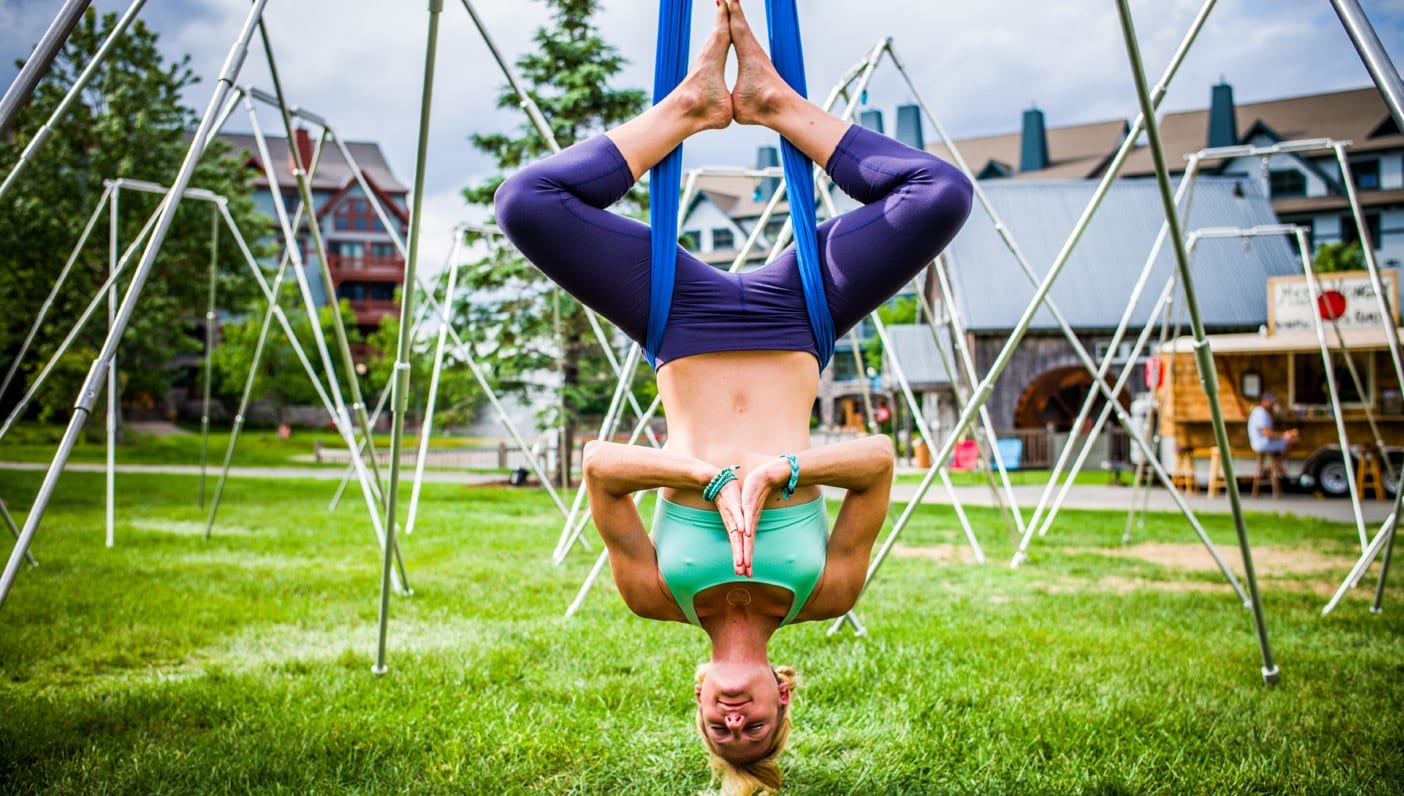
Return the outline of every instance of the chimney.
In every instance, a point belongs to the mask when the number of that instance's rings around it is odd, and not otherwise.
[[[897,111],[896,137],[898,141],[919,150],[925,150],[925,145],[920,110],[919,106],[912,104],[898,106]]]
[[[1023,173],[1039,171],[1047,168],[1050,164],[1044,114],[1035,107],[1023,113],[1020,163],[1019,170]]]
[[[773,146],[763,146],[758,148],[756,165],[758,169],[763,169],[780,166],[779,149]],[[755,201],[768,201],[778,188],[780,181],[779,177],[768,177],[758,181],[754,196]]]
[[[304,170],[310,168],[313,155],[313,146],[308,131],[303,128],[294,129],[294,139],[293,144],[295,145]],[[289,155],[289,172],[295,171],[297,164],[290,148]]]
[[[1233,146],[1239,143],[1236,126],[1236,115],[1232,87],[1225,82],[1212,87],[1211,103],[1208,126],[1207,147]]]
[[[884,133],[884,128],[882,112],[877,110],[866,110],[859,113],[859,124],[864,127],[879,133]]]

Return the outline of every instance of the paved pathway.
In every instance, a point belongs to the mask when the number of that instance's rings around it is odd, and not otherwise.
[[[1351,501],[1344,499],[1321,499],[1305,494],[1283,494],[1278,500],[1269,497],[1249,498],[1245,492],[1243,499],[1245,510],[1260,513],[1315,517],[1342,523],[1355,523]],[[1111,485],[1076,485],[1062,505],[1067,508],[1128,512],[1134,498],[1139,508],[1147,497],[1147,488]],[[346,472],[341,467],[232,467],[229,475],[234,478],[299,478],[321,480],[341,480]],[[447,470],[427,470],[424,475],[425,482],[475,484],[501,483],[504,478],[501,474]],[[1043,490],[1042,484],[1020,483],[1020,478],[1032,480],[1040,475],[1032,472],[1015,477],[1015,501],[1027,517],[1039,500]],[[196,465],[149,465],[119,464],[116,471],[131,473],[162,473],[197,476],[201,469]],[[954,490],[955,499],[968,506],[993,506],[994,500],[988,486],[956,486]],[[1230,513],[1228,497],[1221,495],[1211,498],[1201,495],[1185,499],[1195,513]],[[1362,513],[1369,533],[1371,524],[1377,529],[1393,507],[1392,501],[1367,500],[1362,502]],[[1147,508],[1151,511],[1178,512],[1179,508],[1165,489],[1149,488]],[[922,503],[950,504],[953,496],[937,480],[927,492]],[[915,493],[917,484],[900,482],[893,489],[893,502],[907,503]],[[46,471],[49,464],[0,462],[0,470]],[[104,464],[69,462],[64,470],[75,472],[105,472]],[[212,465],[206,472],[209,477],[218,477],[221,468]],[[920,475],[923,471],[905,468],[900,471],[905,475]],[[408,480],[413,474],[412,468],[402,471],[402,479]]]

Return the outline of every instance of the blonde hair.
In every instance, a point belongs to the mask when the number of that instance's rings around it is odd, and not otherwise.
[[[699,704],[695,716],[695,726],[709,755],[709,764],[715,780],[720,780],[720,796],[767,796],[776,792],[782,783],[782,774],[778,765],[778,760],[787,743],[792,725],[790,705],[781,704],[772,745],[757,759],[745,764],[735,764],[723,758],[707,731]],[[794,667],[780,666],[772,668],[778,683],[784,685],[792,694],[799,681]],[[710,665],[704,662],[696,668],[695,683],[703,682]]]

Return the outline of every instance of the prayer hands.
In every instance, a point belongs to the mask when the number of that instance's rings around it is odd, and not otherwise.
[[[713,500],[718,510],[730,541],[736,575],[751,576],[751,555],[754,542],[754,524],[747,524],[744,508],[743,491],[739,482],[734,480],[725,485]]]

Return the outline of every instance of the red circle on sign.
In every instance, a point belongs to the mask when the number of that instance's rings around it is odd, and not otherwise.
[[[891,417],[891,411],[884,405],[874,408],[874,420],[879,423],[887,422]]]
[[[1347,298],[1337,290],[1326,290],[1318,299],[1318,309],[1322,318],[1326,320],[1337,320],[1345,314],[1347,305]]]

